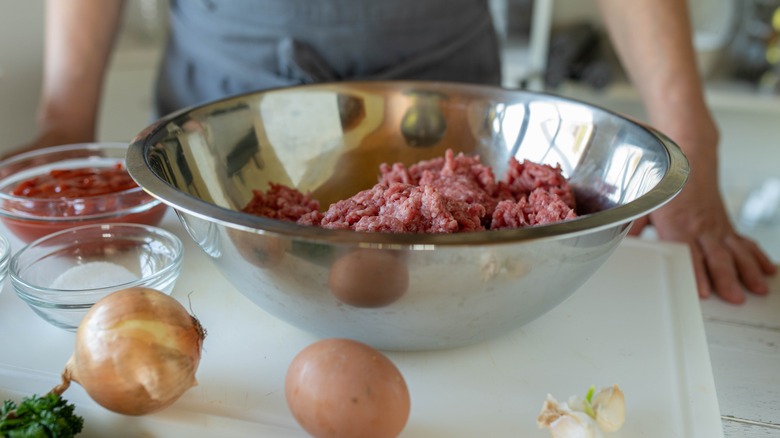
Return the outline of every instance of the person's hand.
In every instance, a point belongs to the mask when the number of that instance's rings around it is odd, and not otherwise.
[[[691,175],[684,189],[674,200],[649,215],[636,221],[629,234],[637,236],[647,224],[653,224],[660,239],[685,243],[690,247],[699,296],[703,298],[716,294],[728,302],[738,304],[746,300],[746,291],[761,295],[768,293],[769,288],[766,276],[775,274],[776,268],[769,258],[754,241],[737,233],[732,224],[719,192],[714,148],[698,148],[711,151],[700,156],[687,156],[691,162]]]

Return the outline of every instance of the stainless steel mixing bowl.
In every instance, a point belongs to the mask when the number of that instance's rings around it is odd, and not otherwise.
[[[633,220],[663,205],[680,191],[688,175],[688,162],[677,146],[657,131],[609,111],[551,95],[482,86],[426,82],[347,82],[285,88],[243,95],[187,109],[161,119],[140,133],[129,147],[126,163],[130,173],[145,190],[174,208],[188,232],[238,290],[263,309],[292,324],[323,337],[350,337],[383,349],[436,349],[475,343],[516,328],[544,314],[571,295],[603,264],[625,235]],[[412,163],[444,155],[446,148],[478,155],[501,177],[510,157],[560,165],[575,189],[580,217],[566,222],[523,229],[452,234],[403,234],[363,233],[303,226],[240,213],[257,189],[267,189],[269,182],[282,183],[310,193],[325,206],[376,184],[380,162]]]

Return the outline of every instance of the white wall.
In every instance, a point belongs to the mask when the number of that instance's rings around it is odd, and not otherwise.
[[[39,96],[41,77],[41,62],[43,46],[43,0],[0,0],[0,151],[9,150],[31,138],[34,132],[34,117]]]

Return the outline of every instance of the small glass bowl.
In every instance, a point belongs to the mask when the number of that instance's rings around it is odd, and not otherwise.
[[[30,243],[11,257],[9,270],[14,292],[42,318],[57,327],[74,332],[84,315],[95,302],[114,291],[132,287],[148,287],[170,294],[180,273],[182,258],[182,242],[177,236],[160,228],[137,224],[96,224],[76,227],[54,233]]]
[[[8,274],[8,268],[9,262],[11,255],[11,246],[8,240],[4,234],[0,234],[0,291],[2,291],[3,282]]]
[[[25,153],[0,161],[0,219],[13,234],[26,243],[54,232],[73,227],[95,223],[138,223],[155,226],[159,224],[165,213],[167,206],[145,192],[142,188],[136,187],[103,195],[76,197],[38,197],[18,196],[13,194],[14,189],[22,183],[46,175],[55,170],[70,170],[86,168],[97,169],[108,169],[124,163],[128,145],[121,143],[83,143],[45,148]]]

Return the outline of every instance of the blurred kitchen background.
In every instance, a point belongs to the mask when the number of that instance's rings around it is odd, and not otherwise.
[[[761,241],[776,261],[780,261],[780,0],[689,0],[699,69],[706,82],[707,98],[721,128],[721,185],[730,209],[742,231]],[[600,17],[592,0],[490,0],[499,33],[504,42],[504,74],[506,87],[542,90],[590,102],[642,120],[644,115],[637,93],[627,82],[603,32]],[[125,19],[106,84],[99,128],[99,140],[128,141],[148,124],[152,98],[152,84],[165,30],[166,0],[127,0]],[[35,112],[40,90],[44,0],[0,0],[0,119],[1,151],[16,147],[33,136]]]

